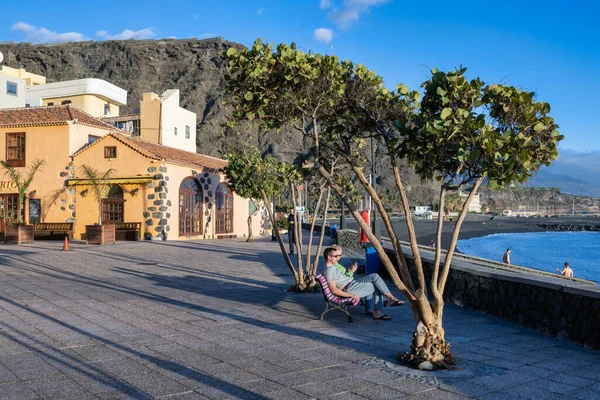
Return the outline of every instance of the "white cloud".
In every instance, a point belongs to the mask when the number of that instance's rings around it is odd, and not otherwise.
[[[349,27],[353,23],[359,20],[361,14],[368,12],[371,7],[381,5],[389,2],[391,0],[343,0],[343,8],[335,8],[329,13],[329,17],[334,23],[340,27],[345,28]],[[321,6],[324,1],[329,1],[327,0],[321,0]]]
[[[259,16],[263,14],[264,10],[263,8],[259,8],[257,11],[257,13]]]
[[[320,7],[323,11],[331,6],[331,0],[320,0]]]
[[[74,42],[88,40],[83,34],[75,32],[58,33],[47,29],[43,27],[39,28],[24,22],[17,22],[12,26],[12,30],[21,32],[25,35],[25,40],[35,43],[56,43],[73,41]]]
[[[155,37],[154,28],[146,28],[139,30],[135,31],[128,29],[126,29],[119,33],[115,34],[110,34],[104,30],[97,31],[95,35],[97,37],[104,40],[118,40],[139,39],[151,39]]]
[[[204,39],[217,37],[220,35],[213,33],[205,33],[198,36],[199,39]]]
[[[333,31],[332,29],[324,28],[316,28],[313,33],[313,37],[314,39],[325,43],[330,43],[333,38]]]

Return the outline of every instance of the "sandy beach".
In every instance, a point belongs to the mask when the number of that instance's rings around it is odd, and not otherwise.
[[[481,215],[469,214],[463,223],[458,239],[467,239],[501,233],[544,232],[550,230],[543,225],[560,225],[567,227],[596,226],[600,231],[600,218],[593,216],[569,216],[538,218],[496,217]],[[415,218],[413,220],[419,244],[427,245],[436,238],[437,220],[430,220]],[[408,240],[408,235],[404,218],[393,218],[392,223],[401,240]],[[444,222],[442,236],[442,247],[446,248],[451,238],[454,222]],[[347,225],[349,229],[357,229],[357,224],[353,219],[347,218]],[[382,225],[382,236],[388,236]]]

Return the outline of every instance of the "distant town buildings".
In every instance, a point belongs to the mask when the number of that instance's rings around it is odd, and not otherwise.
[[[468,212],[475,213],[481,213],[482,211],[482,206],[480,196],[479,194],[475,194],[473,197],[469,206]],[[459,195],[461,199],[461,201],[463,204],[469,194],[470,193],[460,192],[459,191]]]

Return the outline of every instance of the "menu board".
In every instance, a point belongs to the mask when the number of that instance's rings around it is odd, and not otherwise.
[[[29,223],[31,224],[40,223],[41,207],[40,199],[29,199]]]

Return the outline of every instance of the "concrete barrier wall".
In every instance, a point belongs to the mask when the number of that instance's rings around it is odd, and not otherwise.
[[[496,316],[562,339],[566,339],[591,348],[600,349],[600,290],[598,286],[575,282],[565,279],[496,269],[463,260],[454,260],[452,265],[444,295],[445,300],[466,308],[482,311],[490,315]],[[358,247],[358,236],[356,231],[347,230],[341,231],[337,231],[338,244],[344,247],[353,249]],[[422,251],[421,254],[427,282],[429,282],[433,265],[433,255],[431,251]],[[415,276],[411,250],[405,246],[404,251],[413,277]],[[383,246],[389,255],[394,255],[390,243]]]

